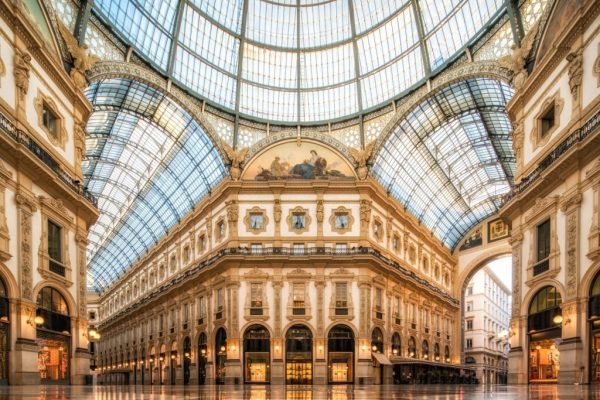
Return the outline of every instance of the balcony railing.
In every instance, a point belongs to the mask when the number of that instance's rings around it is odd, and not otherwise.
[[[59,163],[32,138],[24,131],[16,127],[4,114],[0,112],[0,130],[6,135],[16,142],[24,146],[32,154],[50,168],[60,180],[64,182],[71,190],[85,198],[97,208],[97,200],[86,188],[82,186],[80,181],[69,174],[61,168]]]
[[[544,272],[548,271],[550,267],[550,263],[548,258],[544,259],[545,260],[540,261],[533,266],[533,276],[536,276]]]
[[[54,273],[59,275],[65,277],[66,271],[65,267],[60,263],[51,259],[49,261],[49,270]]]
[[[600,112],[598,112],[588,120],[582,127],[577,129],[551,151],[549,155],[539,162],[537,168],[521,180],[518,184],[514,186],[510,193],[505,196],[504,201],[508,201],[513,197],[523,192],[531,186],[541,176],[543,172],[551,166],[564,154],[573,147],[583,141],[600,126]]]
[[[173,287],[198,274],[224,257],[241,255],[246,257],[263,256],[283,257],[310,256],[316,257],[323,256],[342,257],[351,259],[355,256],[373,256],[389,267],[393,269],[410,281],[436,294],[445,300],[457,306],[459,305],[459,301],[447,293],[394,260],[382,255],[379,250],[369,247],[358,246],[346,249],[342,251],[331,247],[313,247],[300,250],[284,247],[263,247],[260,252],[252,251],[248,247],[228,248],[222,249],[203,260],[199,264],[167,282],[133,304],[111,317],[110,320],[119,317],[159,296]],[[216,312],[215,319],[219,320],[224,316],[221,312]]]

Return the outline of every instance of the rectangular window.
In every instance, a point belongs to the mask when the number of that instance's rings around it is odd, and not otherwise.
[[[471,286],[470,285],[467,289],[467,295],[469,296],[473,295],[473,287]]]
[[[468,302],[466,306],[466,311],[468,312],[473,311],[473,302]]]
[[[197,301],[197,317],[199,318],[203,318],[205,315],[205,300],[203,296],[200,296]]]
[[[222,287],[216,290],[215,303],[216,303],[215,310],[215,319],[219,320],[219,319],[223,318],[224,296]]]
[[[349,221],[348,220],[348,214],[346,213],[337,213],[335,216],[335,229],[346,229],[348,226]]]
[[[466,339],[466,347],[467,349],[471,349],[473,346],[472,339]]]
[[[182,321],[183,323],[187,323],[189,320],[189,305],[190,304],[186,303],[183,305],[182,314]]]
[[[172,309],[170,313],[170,319],[171,325],[170,323],[171,328],[174,328],[176,323],[176,313],[175,309]]]
[[[292,216],[292,223],[293,229],[304,229],[305,227],[305,214],[303,213],[293,213]]]
[[[541,261],[547,258],[550,254],[550,220],[547,220],[537,226],[537,261]]]
[[[555,124],[555,105],[553,101],[542,115],[540,119],[540,137],[543,138],[551,131]]]
[[[162,313],[159,318],[159,333],[162,334],[164,327],[164,317]]]
[[[347,315],[348,299],[348,294],[347,292],[348,288],[346,282],[336,282],[335,287],[335,301],[336,309],[343,309],[347,311],[345,315]],[[336,310],[336,314],[339,315],[338,310]],[[342,311],[340,310],[340,312],[344,312]]]
[[[58,225],[52,221],[48,220],[48,254],[51,259],[58,262],[62,262],[61,230],[63,229]]]
[[[251,283],[250,294],[250,315],[263,315],[263,283]]]
[[[54,136],[57,137],[58,125],[58,119],[55,113],[47,106],[44,102],[42,110],[42,119],[44,127]]]
[[[252,283],[251,286],[251,307],[254,308],[262,308],[263,304],[262,283]]]
[[[375,291],[375,306],[376,310],[381,311],[382,309],[382,294],[383,292],[381,288],[376,288]]]
[[[466,330],[472,330],[473,328],[473,320],[467,320],[466,323]]]
[[[256,230],[263,229],[264,225],[264,218],[262,213],[251,213],[250,216],[250,228],[254,230]]]
[[[293,307],[296,308],[301,308],[305,307],[305,288],[304,283],[293,283]]]

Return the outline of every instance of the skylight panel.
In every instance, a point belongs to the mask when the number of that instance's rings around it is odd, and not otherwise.
[[[411,6],[406,8],[393,18],[377,29],[358,39],[357,43],[359,55],[360,67],[360,71],[361,75],[366,74],[396,58],[414,46],[419,40],[416,26],[414,20],[414,14]]]
[[[353,81],[352,83],[327,89],[306,91],[301,92],[301,121],[306,122],[321,121],[334,119],[343,117],[343,116],[358,112],[358,108],[356,90],[356,85]]]
[[[304,6],[300,7],[300,47],[304,49],[328,45],[351,38],[351,27],[347,0],[335,0],[312,6]]]
[[[237,67],[239,47],[239,40],[205,18],[191,7],[187,5],[184,9],[182,24],[179,35],[179,43],[187,49],[197,57],[201,58],[210,64],[232,74],[237,73]]]
[[[364,110],[374,107],[391,99],[407,89],[424,76],[424,71],[419,46],[415,49],[401,58],[382,69],[375,72],[365,77],[361,78],[360,82],[362,87],[363,105]]]
[[[222,25],[238,34],[240,33],[241,25],[241,19],[243,0],[231,0],[227,1],[217,0],[190,0],[192,4],[208,16]]]
[[[323,50],[317,51],[304,51],[300,53],[300,66],[301,88],[316,88],[339,84],[356,78],[353,47],[351,42],[346,44]]]
[[[288,91],[265,88],[241,82],[241,91],[240,112],[247,115],[263,119],[292,121],[297,119],[297,91]]]
[[[244,60],[242,64],[242,78],[249,81],[264,85],[280,88],[297,88],[297,73],[298,55],[296,52],[280,51],[259,47],[246,43],[244,49]]]
[[[298,44],[297,29],[297,7],[279,5],[261,0],[248,0],[248,9],[246,25],[246,37],[256,42],[277,47],[292,48],[297,48]]]
[[[355,0],[352,3],[354,7],[355,17],[355,21],[357,33],[361,33],[380,23],[394,14],[403,6],[408,3],[408,0],[371,0],[367,1]]]

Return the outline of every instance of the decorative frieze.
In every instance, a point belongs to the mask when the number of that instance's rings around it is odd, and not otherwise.
[[[521,293],[521,277],[522,269],[521,265],[522,261],[521,257],[522,251],[523,234],[519,231],[513,230],[509,243],[512,247],[512,282],[513,286],[512,291],[512,313],[513,317],[520,315]]]

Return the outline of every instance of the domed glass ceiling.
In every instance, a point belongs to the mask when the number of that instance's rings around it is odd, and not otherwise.
[[[439,70],[485,29],[487,25],[505,12],[506,0],[186,0],[95,0],[93,9],[124,40],[160,72],[206,101],[226,110],[249,118],[284,123],[313,123],[343,119],[375,109],[406,92]]]

